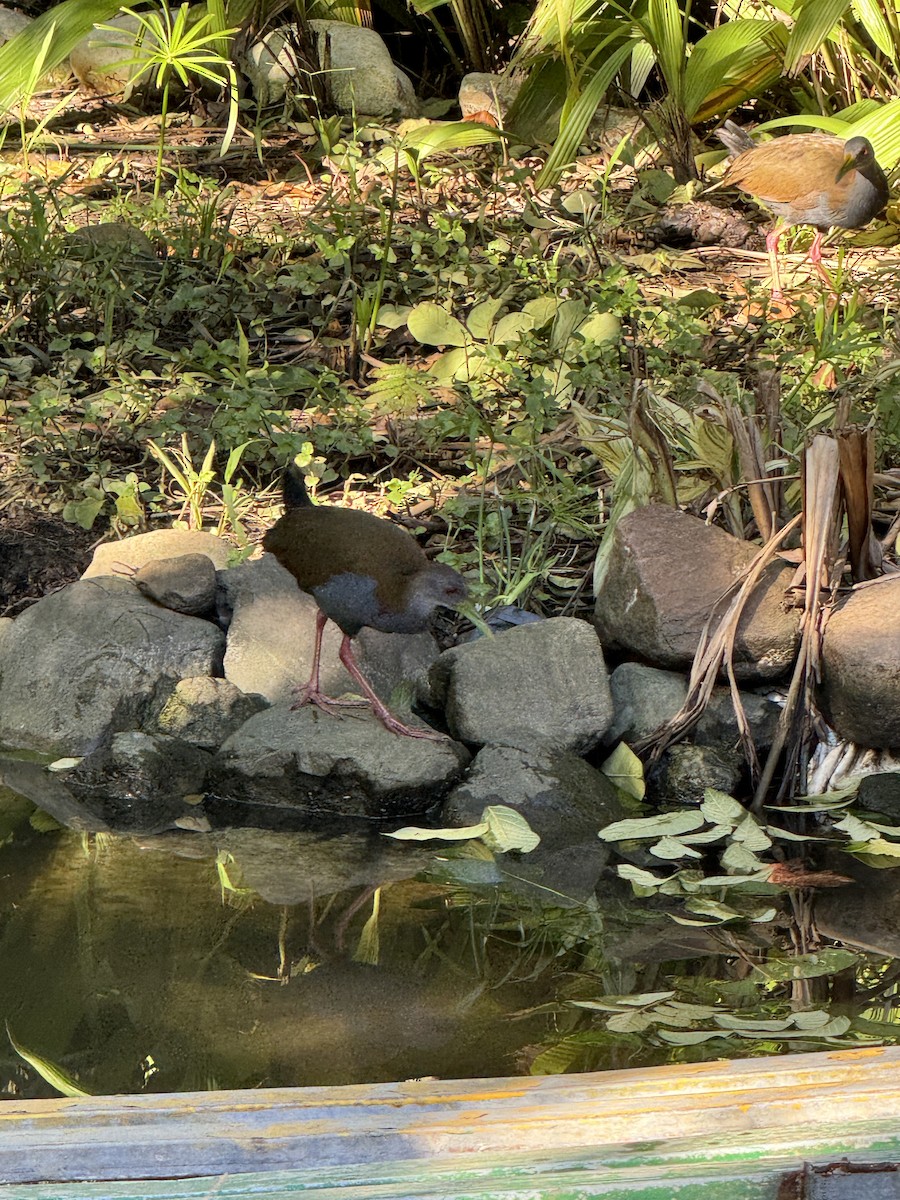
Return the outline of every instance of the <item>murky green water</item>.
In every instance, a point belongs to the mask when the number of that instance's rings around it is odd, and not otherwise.
[[[510,1014],[548,997],[548,986],[516,970],[516,952],[504,956],[502,940],[488,949],[465,906],[455,907],[450,890],[413,879],[434,853],[358,832],[336,840],[312,835],[240,830],[139,839],[56,830],[42,834],[29,825],[30,806],[6,793],[5,812],[14,831],[0,850],[0,1015],[21,1047],[62,1067],[90,1092],[109,1093],[372,1082],[425,1076],[474,1077],[517,1073],[519,1050],[544,1032],[546,1017],[511,1021]],[[56,1094],[4,1039],[0,1052],[0,1088],[6,1095],[41,1096]]]

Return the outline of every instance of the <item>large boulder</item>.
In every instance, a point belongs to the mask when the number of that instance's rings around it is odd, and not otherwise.
[[[226,567],[233,549],[225,542],[210,532],[164,529],[129,537],[119,541],[104,543],[97,547],[91,562],[83,574],[82,579],[113,575],[129,576],[151,563],[187,555],[202,554],[209,558],[217,569]]]
[[[900,577],[893,578],[855,590],[831,615],[825,627],[822,651],[822,677],[817,698],[829,722],[839,736],[864,746],[879,748],[900,748]]]
[[[595,621],[604,646],[629,652],[661,667],[684,668],[690,665],[712,611],[725,612],[724,595],[743,577],[759,548],[672,507],[656,504],[637,509],[619,521],[615,529],[610,557],[596,598]],[[734,646],[735,674],[744,681],[758,681],[781,676],[792,666],[799,641],[799,614],[788,606],[786,595],[794,570],[775,561],[763,573],[741,617]]]
[[[372,29],[333,20],[311,20],[309,27],[315,41],[316,53],[329,98],[338,111],[363,115],[413,117],[418,115],[419,107],[411,81],[394,63],[381,36]],[[297,51],[295,35],[286,27],[272,31],[250,46],[240,57],[239,66],[250,82],[258,102],[264,106],[290,99],[292,95],[307,97],[310,83],[304,77],[309,68]]]
[[[456,647],[442,654],[430,673],[435,696],[444,704],[449,729],[460,740],[478,745],[497,744],[532,749],[538,745],[585,754],[598,744],[612,721],[613,709],[608,677],[600,643],[589,623],[572,618],[555,618],[513,628],[499,635]]]
[[[243,823],[258,824],[266,808],[290,809],[305,820],[318,822],[363,817],[381,819],[422,812],[439,802],[470,760],[466,749],[449,739],[435,741],[399,736],[387,731],[368,710],[349,710],[345,716],[335,717],[310,706],[296,711],[277,705],[254,716],[222,745],[213,768],[211,795],[207,802],[211,817],[229,809],[238,815],[243,805]]]
[[[0,645],[0,741],[15,746],[85,755],[113,732],[138,728],[181,678],[219,673],[225,640],[219,628],[200,619],[171,612],[144,598],[128,580],[106,577],[80,581],[41,600],[17,618]]]

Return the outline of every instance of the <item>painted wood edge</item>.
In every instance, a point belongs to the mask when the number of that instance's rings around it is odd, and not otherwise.
[[[748,1145],[761,1129],[768,1132],[763,1145],[778,1141],[782,1131],[814,1140],[818,1129],[834,1129],[865,1138],[867,1129],[900,1130],[900,1047],[709,1064],[573,1076],[474,1081],[422,1082],[341,1088],[275,1089],[226,1093],[115,1097],[0,1104],[0,1179],[3,1183],[201,1176],[294,1170],[315,1181],[328,1172],[371,1171],[384,1163],[421,1163],[496,1155],[563,1153],[573,1162],[602,1146],[612,1155],[627,1147],[658,1155],[687,1139],[711,1145],[710,1133]]]

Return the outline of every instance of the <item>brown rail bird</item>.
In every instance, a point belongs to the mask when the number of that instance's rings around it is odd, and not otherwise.
[[[444,740],[439,733],[407,726],[391,713],[373,689],[354,658],[351,640],[364,626],[387,632],[412,634],[425,629],[436,606],[456,607],[468,594],[464,579],[448,565],[430,562],[411,535],[386,520],[361,511],[312,504],[307,493],[302,472],[293,462],[285,471],[283,482],[285,512],[263,538],[263,544],[294,577],[300,588],[312,595],[318,606],[313,661],[309,681],[298,689],[293,709],[311,703],[329,712],[344,703],[325,696],[320,689],[319,674],[323,628],[330,617],[344,633],[339,653],[340,661],[361,689],[378,720],[391,732],[411,737]]]
[[[779,217],[779,223],[765,238],[772,274],[772,298],[782,299],[778,254],[779,240],[789,227],[802,224],[812,225],[816,231],[809,253],[810,262],[832,289],[834,284],[820,262],[823,237],[830,227],[854,229],[864,226],[884,208],[888,198],[888,184],[869,141],[859,136],[847,140],[816,133],[795,135],[757,144],[746,132],[729,120],[717,133],[733,157],[723,181],[759,199]]]

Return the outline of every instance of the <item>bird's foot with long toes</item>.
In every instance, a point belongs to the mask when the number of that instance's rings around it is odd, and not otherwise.
[[[343,708],[361,708],[370,707],[369,701],[364,699],[350,700],[338,699],[329,697],[313,686],[306,684],[293,689],[295,698],[290,706],[291,711],[296,711],[308,705],[312,705],[335,717],[340,717],[341,713],[335,710]]]

